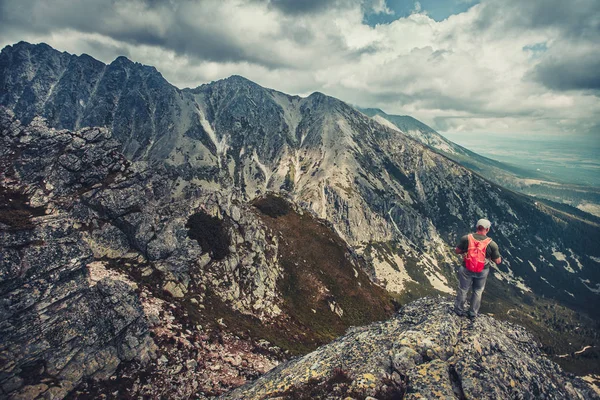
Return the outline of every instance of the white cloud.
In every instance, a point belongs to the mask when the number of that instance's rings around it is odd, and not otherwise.
[[[371,9],[373,13],[378,14],[382,14],[393,15],[394,13],[387,5],[385,0],[371,0]]]

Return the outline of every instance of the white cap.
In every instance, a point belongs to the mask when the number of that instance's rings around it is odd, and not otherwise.
[[[480,226],[486,229],[488,229],[491,227],[491,223],[489,220],[485,219],[479,219],[476,224],[476,227],[478,227]]]

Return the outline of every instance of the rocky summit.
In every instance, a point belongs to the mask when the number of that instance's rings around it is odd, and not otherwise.
[[[348,330],[345,335],[305,356],[282,364],[252,383],[225,395],[220,399],[305,399],[314,398],[341,399],[458,399],[595,399],[600,398],[584,381],[563,372],[556,364],[546,359],[540,352],[540,345],[522,327],[498,321],[488,316],[481,316],[473,321],[452,313],[452,303],[442,298],[423,298],[404,307],[390,320]]]

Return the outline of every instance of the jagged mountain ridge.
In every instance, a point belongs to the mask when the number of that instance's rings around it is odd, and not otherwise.
[[[598,250],[593,244],[598,237],[598,228],[489,183],[403,134],[367,118],[339,100],[317,93],[305,98],[290,96],[258,85],[238,76],[189,89],[179,90],[168,84],[155,69],[130,62],[122,56],[104,68],[87,56],[77,57],[55,51],[47,46],[20,43],[3,50],[0,60],[2,87],[0,103],[14,110],[17,116],[25,121],[37,114],[47,117],[51,126],[73,128],[86,123],[111,126],[126,155],[132,159],[163,163],[169,172],[179,177],[183,191],[191,182],[211,189],[239,187],[248,200],[268,191],[287,191],[295,201],[333,223],[337,231],[373,263],[375,276],[390,290],[400,292],[413,280],[449,293],[452,273],[443,266],[457,263],[448,251],[458,235],[470,229],[472,222],[484,214],[495,222],[494,237],[505,251],[506,263],[500,267],[497,277],[529,290],[556,297],[569,304],[589,305],[598,300]],[[71,78],[84,69],[97,78],[87,81]],[[536,226],[537,235],[526,232],[528,226]],[[577,232],[584,232],[584,242],[576,240]],[[81,96],[58,96],[70,91]],[[75,109],[75,116],[59,117]]]
[[[398,129],[402,132],[416,139],[437,151],[445,155],[462,165],[472,170],[481,174],[491,180],[504,186],[512,180],[520,178],[532,178],[547,179],[547,177],[535,171],[525,170],[515,166],[510,165],[482,156],[447,139],[429,126],[410,116],[406,115],[391,115],[384,112],[383,110],[375,108],[365,108],[357,107],[358,110],[381,123],[393,129]]]

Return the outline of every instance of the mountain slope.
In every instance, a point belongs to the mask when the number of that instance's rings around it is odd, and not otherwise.
[[[464,166],[498,183],[503,184],[510,183],[516,179],[522,178],[535,179],[547,179],[548,177],[536,171],[524,169],[497,161],[480,155],[469,150],[447,139],[425,124],[412,117],[405,115],[390,115],[379,109],[373,108],[358,108],[358,110],[379,122],[393,129],[398,129],[402,132],[411,136],[435,150],[445,155]]]
[[[239,188],[244,199],[250,200],[268,191],[286,192],[295,201],[333,224],[338,233],[370,261],[373,277],[390,290],[400,292],[414,281],[434,290],[450,293],[453,274],[449,267],[459,262],[450,251],[458,236],[470,230],[472,222],[485,215],[495,224],[492,235],[499,244],[506,261],[499,268],[495,276],[527,291],[554,297],[568,304],[596,312],[593,306],[600,294],[599,249],[594,245],[600,236],[598,226],[496,186],[402,133],[378,123],[339,100],[317,93],[302,99],[262,87],[236,76],[192,89],[179,90],[170,85],[153,69],[119,58],[105,68],[96,90],[82,101],[95,106],[81,110],[81,118],[73,120],[49,119],[55,127],[100,121],[96,117],[101,109],[104,125],[112,126],[123,150],[131,159],[161,164],[170,175],[178,178],[179,191],[183,192],[195,184],[207,190]],[[13,109],[18,117],[26,120],[36,113],[50,118],[69,106],[53,100],[53,94],[77,83],[70,71],[89,57],[69,56],[44,46],[21,43],[4,49],[0,57],[1,103]],[[28,92],[34,92],[33,100],[29,101]],[[46,66],[60,65],[52,70]]]
[[[495,183],[515,191],[550,201],[571,205],[570,213],[580,214],[582,210],[586,212],[585,218],[597,222],[597,206],[600,202],[600,196],[598,188],[574,184],[564,181],[557,181],[555,177],[540,172],[536,170],[523,168],[484,157],[450,141],[423,123],[409,116],[389,115],[379,109],[371,108],[356,108],[384,125],[402,132],[413,137],[438,152],[466,167],[476,172]]]

